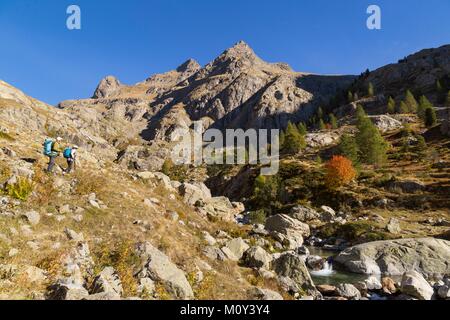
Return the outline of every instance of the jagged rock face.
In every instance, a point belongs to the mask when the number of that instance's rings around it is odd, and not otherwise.
[[[436,84],[436,81],[450,74],[450,44],[439,48],[422,50],[399,61],[399,63],[387,65],[372,72],[366,80],[366,85],[370,82],[374,85],[377,91],[384,92],[386,96],[390,94],[396,96],[398,92],[404,92],[406,89],[419,90],[424,93],[434,89]]]
[[[205,125],[222,129],[229,128],[284,128],[290,120],[295,121],[306,120],[315,110],[318,103],[328,99],[338,90],[350,83],[354,77],[316,76],[294,72],[288,65],[281,63],[270,64],[261,60],[245,42],[239,42],[203,68],[194,60],[190,59],[174,70],[163,74],[156,74],[142,82],[130,86],[121,84],[116,78],[109,76],[101,81],[92,99],[62,102],[58,107],[67,110],[86,121],[109,142],[117,146],[127,143],[127,141],[117,141],[117,137],[127,140],[137,137],[150,141],[174,141],[189,133],[193,121],[208,119]]]
[[[121,84],[120,83],[115,77],[111,76],[107,76],[106,78],[102,79],[95,92],[94,91],[93,99],[106,98],[111,96],[115,93],[121,88]]]

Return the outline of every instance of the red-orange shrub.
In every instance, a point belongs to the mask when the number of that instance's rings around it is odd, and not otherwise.
[[[343,156],[333,156],[333,158],[325,164],[326,170],[325,182],[328,188],[337,188],[341,186],[345,185],[349,183],[355,179],[357,174],[355,170],[351,161],[347,158]]]

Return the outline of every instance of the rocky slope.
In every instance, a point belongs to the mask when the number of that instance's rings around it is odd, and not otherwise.
[[[301,154],[283,157],[271,216],[257,216],[274,192],[254,201],[254,183],[259,167],[249,166],[187,168],[190,173],[203,177],[195,180],[170,178],[158,171],[175,139],[189,133],[193,121],[203,119],[214,128],[283,128],[287,122],[308,119],[318,106],[352,83],[355,78],[350,76],[322,76],[297,73],[284,64],[269,64],[259,59],[247,44],[240,42],[203,68],[191,59],[169,73],[153,76],[133,86],[124,85],[112,76],[102,80],[91,99],[61,102],[58,109],[36,100],[4,82],[0,85],[0,299],[84,299],[89,300],[136,299],[322,299],[333,300],[384,299],[448,299],[450,292],[448,256],[450,249],[448,238],[450,197],[448,139],[440,134],[438,128],[424,128],[415,115],[384,116],[382,95],[357,101],[372,110],[374,122],[392,146],[386,167],[362,167],[357,181],[332,193],[324,187],[321,160],[329,157],[344,132],[355,132],[352,119],[342,118],[342,128],[311,132],[306,135],[307,149]],[[366,76],[382,91],[380,83],[389,83],[390,75],[407,63],[407,74],[429,73],[442,80],[449,71],[440,74],[447,58],[447,46],[409,57],[407,62],[376,71]],[[80,144],[80,160],[78,170],[70,176],[63,173],[64,161],[60,158],[54,175],[43,174],[47,159],[42,155],[42,141],[48,137],[62,136],[65,144]],[[368,274],[363,280],[327,285],[320,284],[320,276],[334,259],[338,272],[347,271]],[[416,154],[416,143],[412,141],[408,153],[402,151],[402,126],[408,122],[411,126],[411,131],[426,138],[428,149]],[[326,257],[315,255],[316,248],[334,251]],[[429,70],[429,54],[435,58],[440,67]],[[420,80],[417,85],[423,89],[431,80]],[[203,182],[207,176],[212,192]],[[367,80],[359,77],[353,85]]]

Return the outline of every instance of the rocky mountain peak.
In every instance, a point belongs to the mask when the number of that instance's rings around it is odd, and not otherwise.
[[[113,76],[108,76],[103,79],[100,82],[97,88],[94,93],[93,98],[96,99],[106,98],[110,96],[119,90],[122,86],[118,79]]]
[[[223,56],[228,58],[249,59],[253,59],[258,58],[253,50],[247,43],[243,41],[240,41],[237,43],[232,47],[226,50],[222,55]]]
[[[190,59],[186,61],[177,68],[176,71],[180,73],[194,73],[200,70],[201,68],[200,64],[195,60],[194,59]]]

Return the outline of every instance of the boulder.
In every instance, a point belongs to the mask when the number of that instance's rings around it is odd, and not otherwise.
[[[385,115],[380,115],[378,116],[372,116],[370,117],[372,121],[375,125],[382,133],[397,130],[403,127],[403,123],[389,116]]]
[[[318,291],[324,295],[329,296],[335,295],[336,289],[336,287],[331,285],[327,285],[325,284],[323,285],[317,285],[317,287]]]
[[[243,260],[244,260],[246,266],[252,268],[257,268],[257,269],[261,268],[270,269],[270,265],[273,259],[272,256],[268,253],[262,248],[258,246],[256,246],[247,250],[244,254]]]
[[[225,248],[229,250],[237,259],[238,260],[240,260],[245,252],[249,249],[249,245],[241,238],[236,238],[231,240],[226,243]],[[222,251],[224,251],[224,248],[222,248]]]
[[[424,275],[431,274],[446,274],[450,273],[450,241],[431,238],[423,238],[421,239],[407,239],[380,241],[362,244],[347,249],[342,252],[336,257],[335,261],[345,266],[349,271],[362,274],[381,274],[395,276],[401,276],[407,271],[414,270]]]
[[[26,219],[31,225],[35,225],[39,224],[41,218],[39,213],[35,211],[30,211],[23,214],[23,215]]]
[[[319,256],[308,256],[306,259],[306,264],[310,269],[315,271],[319,271],[323,269],[326,261],[325,259]]]
[[[389,191],[393,192],[397,192],[400,191],[404,193],[413,194],[417,193],[422,192],[427,189],[426,188],[426,187],[422,182],[409,180],[404,180],[406,181],[393,181],[388,183],[386,187]]]
[[[315,220],[320,219],[321,215],[315,210],[311,208],[299,205],[291,209],[291,211],[289,215],[293,218],[298,220],[302,222],[307,222]]]
[[[78,300],[82,300],[88,297],[89,295],[88,291],[84,287],[80,285],[67,282],[63,280],[60,280],[55,283],[49,287],[49,291],[47,294],[47,300],[72,300],[76,301]]]
[[[382,285],[378,278],[375,276],[370,276],[369,278],[364,281],[364,284],[365,282],[367,288],[369,291],[378,290],[382,289]]]
[[[295,249],[303,245],[303,237],[310,237],[310,229],[308,225],[287,215],[275,215],[267,219],[265,226],[266,230],[270,231],[275,238],[277,240],[287,245],[292,249]]]
[[[119,276],[116,272],[112,267],[106,267],[94,280],[91,291],[92,294],[107,293],[112,295],[116,295],[120,298],[123,294],[123,290],[121,282]]]
[[[403,276],[401,284],[401,289],[402,293],[403,293],[421,300],[431,300],[434,293],[434,291],[432,287],[425,279],[421,274],[415,271],[407,271]]]
[[[448,285],[444,285],[440,287],[439,286],[438,292],[437,290],[438,296],[442,299],[450,299],[450,286]]]
[[[294,253],[289,252],[284,254],[283,254],[277,259],[273,263],[273,268],[275,272],[279,277],[291,279],[292,283],[289,285],[290,287],[294,286],[295,291],[303,291],[307,293],[316,297],[320,297],[320,293],[317,290],[310,275],[303,259],[299,256]]]
[[[275,301],[280,300],[284,300],[282,296],[278,293],[274,291],[268,289],[264,289],[256,287],[254,287],[250,289],[249,288],[248,293],[253,300]]]
[[[332,221],[336,216],[336,214],[335,210],[327,206],[322,206],[321,209],[321,215],[320,219],[323,221],[328,222]]]
[[[386,230],[391,233],[394,234],[400,234],[402,230],[400,225],[400,221],[399,220],[395,218],[391,218],[387,226],[386,225]]]
[[[154,281],[162,283],[168,292],[178,299],[185,300],[190,300],[194,298],[194,294],[190,285],[186,278],[185,273],[174,264],[170,260],[166,255],[154,247],[148,242],[138,244],[137,251],[138,255],[143,263],[142,269],[139,273],[139,278],[149,278]]]
[[[395,283],[393,279],[389,277],[383,277],[381,281],[382,289],[382,291],[386,294],[393,294],[397,292],[397,289]]]
[[[361,298],[361,294],[357,288],[354,285],[350,284],[341,284],[336,287],[336,295],[351,300],[360,300]]]
[[[180,185],[179,190],[180,195],[183,197],[183,201],[187,204],[192,206],[196,205],[198,201],[206,202],[212,198],[210,190],[202,183],[192,184],[188,183],[184,183]]]

